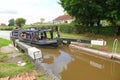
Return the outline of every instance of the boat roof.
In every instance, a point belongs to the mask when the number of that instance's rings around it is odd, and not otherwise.
[[[28,30],[21,30],[21,32],[35,32],[39,30],[30,30],[26,29]]]
[[[20,32],[41,32],[39,33],[45,32],[49,32],[54,31],[50,29],[46,29],[34,30],[28,29],[26,30],[20,30]]]
[[[37,30],[40,32],[50,32],[54,30],[50,29],[45,30],[47,29],[43,29],[41,30]]]

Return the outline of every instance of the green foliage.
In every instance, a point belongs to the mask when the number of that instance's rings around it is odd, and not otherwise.
[[[59,30],[64,33],[75,33],[74,26],[71,24],[59,24],[58,27],[59,25]]]
[[[42,23],[46,20],[44,18],[40,18],[40,22]]]
[[[13,26],[5,26],[7,27],[0,26],[0,30],[14,30],[16,28]]]
[[[14,26],[14,19],[10,19],[9,22],[8,26]]]
[[[87,27],[79,25],[76,25],[75,28],[76,31],[75,32],[79,34],[82,33],[82,34],[85,33],[90,33],[98,35],[110,36],[114,36],[115,34],[115,28],[110,26],[106,27],[96,27],[98,26],[94,27]]]
[[[98,30],[99,33],[97,34],[108,36],[114,36],[115,34],[115,28],[110,26],[111,27],[104,27],[100,28],[99,32]]]
[[[25,29],[32,27],[33,26],[27,25],[23,25],[22,28]]]
[[[115,34],[115,28],[110,26],[104,27],[96,27],[98,26],[94,27],[88,27],[80,25],[66,24],[59,24],[58,27],[60,32],[67,33],[74,33],[79,34],[90,33],[98,35],[110,36],[114,36]]]
[[[120,19],[120,14],[119,16],[120,12],[120,7],[119,9],[120,5],[120,1],[118,0],[107,0],[106,3],[106,7],[107,5],[106,10],[106,16],[109,21],[111,21],[112,25],[115,26],[118,19],[119,21]]]
[[[72,24],[47,24],[33,25],[38,29],[51,29],[55,31],[59,30],[60,32],[67,33],[74,33],[78,34],[89,33],[101,35],[110,36],[114,36],[115,34],[115,27],[108,26],[104,27],[100,27],[96,26],[92,27],[80,25],[76,24],[78,25],[74,24],[70,23]],[[28,26],[24,26],[24,28],[28,28],[31,26],[26,25]]]
[[[27,25],[23,26],[24,29],[31,28],[29,27],[34,27],[38,29],[51,29],[55,31],[59,30],[58,29],[58,25],[52,24],[37,24],[33,25]]]
[[[0,38],[0,47],[9,45],[11,42],[10,40],[5,40],[7,39]]]
[[[118,0],[60,0],[59,5],[60,3],[66,12],[67,10],[67,13],[74,17],[75,17],[77,23],[82,23],[82,25],[91,26],[95,26],[92,24],[97,23],[97,26],[100,26],[100,20],[104,20],[105,19],[111,22],[113,26],[114,25],[115,26],[116,25],[116,21],[119,20],[120,20],[120,7],[119,9],[120,5],[120,1]]]
[[[60,3],[64,9],[64,10],[68,12],[68,14],[69,14],[74,17],[76,18],[74,19],[76,19],[78,23],[82,23],[84,25],[90,25],[88,24],[93,25],[96,21],[96,23],[100,21],[102,18],[103,20],[103,15],[104,17],[103,13],[102,6],[98,4],[97,3],[95,0],[60,0]]]
[[[23,27],[21,26],[25,25],[26,20],[23,18],[18,18],[15,20],[15,24],[20,27]]]

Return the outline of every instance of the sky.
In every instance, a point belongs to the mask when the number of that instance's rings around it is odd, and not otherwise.
[[[61,5],[58,4],[59,0],[0,0],[0,23],[3,23],[8,24],[8,22],[9,20],[14,18],[14,19],[18,18],[22,18],[26,19],[26,24],[31,24],[36,22],[40,22],[40,18],[44,18],[45,20],[45,22],[51,21],[57,17],[64,14],[63,9],[61,6]]]

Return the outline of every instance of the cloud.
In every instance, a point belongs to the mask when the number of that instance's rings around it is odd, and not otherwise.
[[[63,10],[61,6],[57,3],[60,0],[0,0],[1,1],[0,4],[0,23],[7,23],[9,19],[13,18],[15,19],[21,17],[25,18],[26,19],[28,24],[31,23],[39,22],[41,17],[46,19],[44,20],[46,21],[50,21],[57,17],[58,17],[58,16],[63,14]]]
[[[4,14],[17,14],[19,13],[15,10],[0,10],[0,15],[1,13]]]

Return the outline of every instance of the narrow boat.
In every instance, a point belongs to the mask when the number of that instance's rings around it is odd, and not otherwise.
[[[54,38],[53,34],[53,30],[49,29],[50,30],[23,30],[19,31],[18,37],[20,41],[26,42],[37,45],[41,47],[58,47],[61,43],[59,38]]]
[[[12,31],[11,31],[10,35],[10,39],[15,38],[13,39],[18,39],[18,34],[19,30],[14,30]]]

